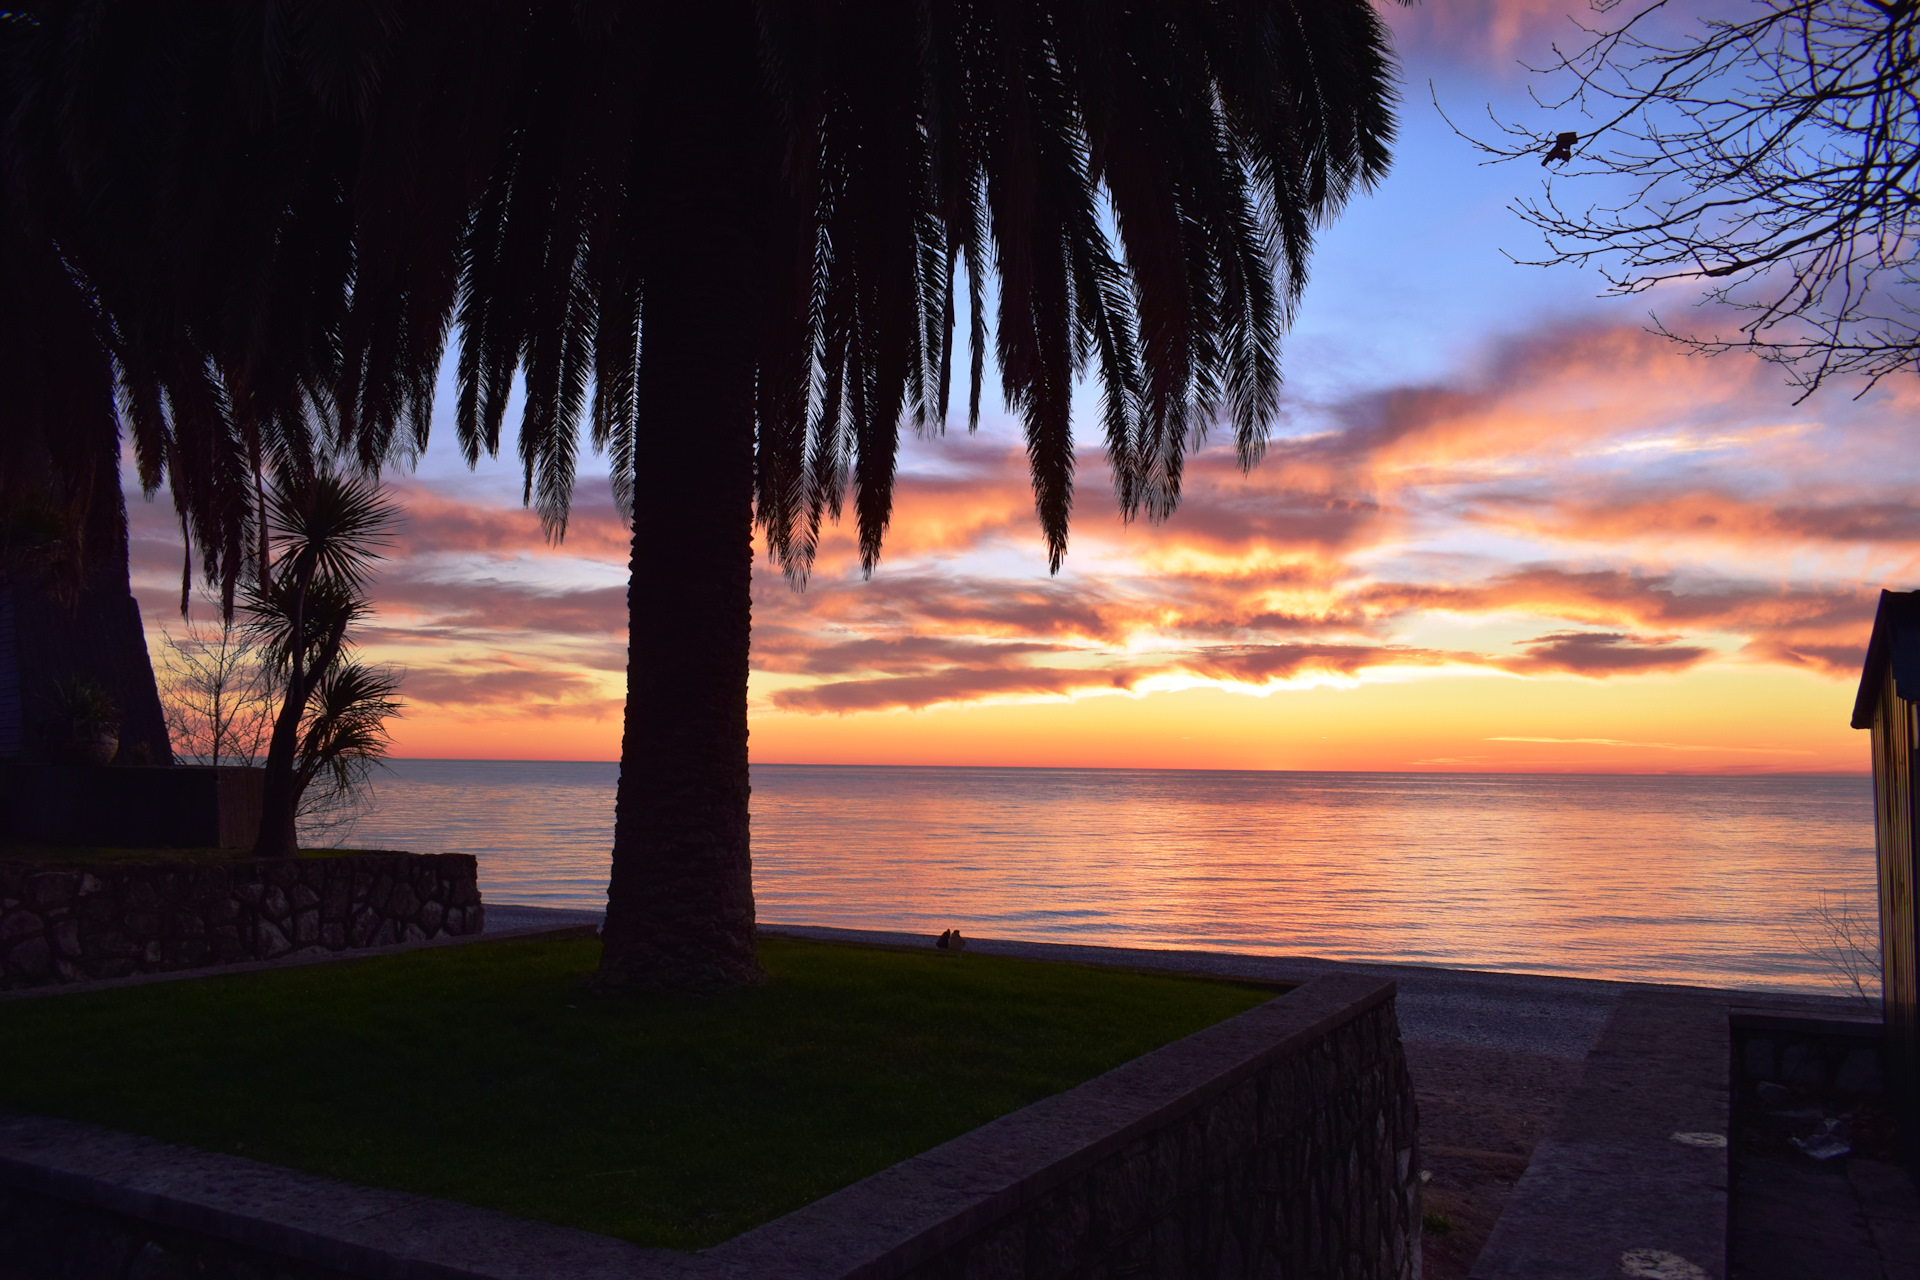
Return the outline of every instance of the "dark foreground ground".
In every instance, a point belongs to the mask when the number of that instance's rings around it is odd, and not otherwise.
[[[93,1124],[371,1187],[423,1194],[652,1246],[703,1249],[1272,998],[1273,988],[1182,975],[1039,963],[1019,958],[865,948],[803,938],[765,938],[759,951],[772,983],[707,997],[599,997],[586,985],[601,951],[594,936],[531,938],[511,946],[431,945],[349,963],[263,966],[244,972],[0,1002],[0,1109]]]
[[[1362,971],[1393,977],[1398,985],[1397,1012],[1420,1107],[1427,1216],[1423,1280],[1464,1280],[1541,1137],[1552,1131],[1565,1097],[1579,1081],[1582,1065],[1619,997],[1621,983],[1398,966],[1360,966],[1319,960],[982,940],[970,947],[986,953],[1130,964],[1154,963],[1251,978],[1300,979],[1330,972]],[[765,929],[794,935],[910,945],[929,941],[916,935],[770,924]],[[488,929],[512,929],[563,918],[560,913],[534,908],[489,906]],[[597,922],[598,912],[565,916]]]
[[[1587,1057],[1625,995],[1639,990],[1626,1007],[1664,989],[1597,981],[1400,966],[1355,965],[1310,959],[975,940],[968,950],[989,954],[1192,970],[1248,979],[1303,979],[1334,972],[1359,972],[1392,978],[1398,983],[1398,1016],[1421,1111],[1427,1215],[1424,1256],[1426,1280],[1466,1280],[1541,1140],[1553,1134],[1568,1100],[1580,1090]],[[1920,1207],[1911,1178],[1876,1151],[1822,1165],[1785,1150],[1747,1151],[1735,1135],[1728,1280],[1783,1280],[1806,1275],[1828,1280],[1920,1280]],[[487,933],[597,924],[599,914],[490,904]],[[914,935],[766,924],[768,933],[927,947],[932,939]],[[1829,1002],[1799,999],[1803,1012],[1816,1013]]]
[[[1637,989],[1627,984],[1522,975],[1202,953],[1150,953],[1117,949],[984,941],[982,951],[1135,964],[1162,963],[1244,977],[1309,977],[1332,971],[1357,971],[1395,978],[1403,1039],[1420,1106],[1427,1210],[1423,1273],[1426,1280],[1466,1280],[1539,1142],[1555,1131],[1564,1106],[1581,1082],[1587,1058],[1623,995]],[[1734,1142],[1727,1280],[1920,1280],[1920,1199],[1907,1173],[1876,1149],[1821,1164],[1786,1149],[1752,1150]],[[1838,1000],[1787,998],[1804,1013],[1830,1017],[1849,1008]],[[830,936],[888,937],[792,927],[791,932]],[[1756,993],[1753,1003],[1773,1003],[1772,998]]]

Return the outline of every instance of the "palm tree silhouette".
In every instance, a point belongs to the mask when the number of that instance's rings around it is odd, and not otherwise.
[[[519,442],[528,498],[554,539],[565,532],[583,417],[594,447],[611,450],[616,497],[633,518],[628,691],[601,982],[610,987],[710,988],[757,980],[748,824],[747,690],[753,536],[796,582],[811,570],[821,527],[851,502],[865,568],[877,565],[889,519],[899,426],[939,431],[947,420],[957,317],[968,315],[968,427],[976,425],[988,347],[1026,436],[1041,534],[1053,569],[1064,557],[1075,486],[1070,391],[1087,370],[1099,379],[1101,428],[1121,513],[1162,520],[1177,506],[1185,457],[1215,424],[1231,432],[1243,466],[1257,462],[1277,399],[1280,339],[1304,287],[1314,229],[1386,171],[1394,99],[1385,31],[1367,0],[920,0],[746,0],[630,6],[547,2],[363,8],[365,23],[286,28],[218,45],[259,97],[275,109],[250,117],[303,149],[282,175],[281,216],[315,232],[284,289],[262,250],[248,279],[292,313],[258,346],[200,340],[224,378],[242,356],[278,372],[279,401],[322,407],[332,442],[372,468],[419,444],[450,312],[458,333],[456,426],[468,460],[497,451],[515,376],[525,379]],[[48,5],[47,33],[101,4]],[[33,74],[68,46],[46,34]],[[152,322],[152,296],[124,304]],[[103,275],[127,272],[102,249]]]

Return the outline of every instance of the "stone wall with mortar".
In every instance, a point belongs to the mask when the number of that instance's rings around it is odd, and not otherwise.
[[[1765,1082],[1785,1087],[1801,1099],[1845,1105],[1863,1098],[1880,1098],[1884,1092],[1885,1025],[1879,1017],[1865,1012],[1852,1016],[1811,1016],[1800,1012],[1736,1006],[1729,1015],[1733,1062],[1732,1077],[1737,1098],[1744,1098]]]
[[[1390,982],[1344,975],[1322,979],[985,1126],[701,1254],[670,1252],[421,1196],[369,1188],[66,1121],[0,1115],[0,1278],[77,1274],[117,1280],[189,1274],[215,1280],[369,1277],[578,1280],[890,1280],[902,1277],[1050,1280],[1318,1277],[1327,1280],[1410,1280],[1418,1271],[1420,1212],[1415,1103],[1399,1040]]]
[[[474,857],[461,854],[362,853],[326,857],[209,862],[107,862],[79,864],[0,861],[0,990],[270,959],[303,950],[341,950],[478,933],[485,925]]]

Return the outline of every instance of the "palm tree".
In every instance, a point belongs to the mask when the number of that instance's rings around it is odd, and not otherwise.
[[[332,369],[325,403],[337,443],[377,468],[425,417],[395,410],[429,392],[449,305],[459,331],[457,428],[469,460],[496,451],[515,375],[527,389],[519,442],[528,495],[553,538],[564,535],[583,415],[633,518],[628,691],[601,982],[610,987],[713,988],[757,980],[749,842],[746,702],[753,530],[796,581],[809,572],[821,525],[851,499],[865,567],[876,566],[888,522],[899,426],[943,428],[961,286],[969,319],[969,425],[976,423],[988,341],[986,281],[999,285],[991,342],[1006,400],[1025,426],[1040,529],[1054,569],[1064,556],[1074,492],[1070,389],[1088,368],[1100,379],[1102,431],[1121,513],[1163,520],[1177,505],[1185,456],[1216,423],[1231,431],[1244,466],[1258,460],[1278,394],[1280,337],[1303,290],[1314,228],[1385,172],[1394,119],[1386,34],[1367,0],[814,0],[719,0],[703,5],[505,1],[440,13],[369,6],[367,30],[281,32],[262,80],[319,105],[286,110],[319,137],[352,136],[353,167],[340,173],[353,268],[337,313],[317,305],[284,325],[289,343],[331,341],[337,365],[266,344],[212,347],[215,367],[262,350],[300,370]],[[308,66],[358,68],[355,93],[299,89]],[[126,294],[144,318],[155,300]]]
[[[0,11],[0,276],[20,327],[73,316],[92,325],[84,344],[60,336],[0,350],[12,386],[50,386],[38,399],[84,403],[90,425],[82,446],[73,409],[59,405],[50,429],[68,452],[117,463],[122,434],[130,441],[145,491],[169,485],[188,548],[231,612],[243,573],[266,574],[264,482],[282,467],[311,473],[344,432],[378,435],[397,457],[424,447],[433,386],[458,281],[458,248],[473,189],[498,147],[489,96],[448,68],[485,68],[507,56],[486,42],[514,39],[516,5],[495,3],[470,24],[464,0],[313,6],[282,0],[250,5],[209,5],[196,0],[41,0]]]
[[[888,519],[900,420],[936,431],[946,418],[958,268],[964,268],[972,359],[969,424],[976,422],[987,334],[983,285],[991,268],[1000,286],[992,340],[1006,400],[1024,423],[1041,530],[1053,568],[1065,553],[1074,488],[1070,387],[1090,365],[1101,381],[1108,460],[1122,513],[1164,519],[1178,502],[1184,457],[1216,420],[1232,431],[1243,465],[1258,459],[1277,395],[1279,338],[1304,285],[1313,227],[1384,172],[1393,124],[1386,35],[1366,0],[1319,3],[947,3],[669,6],[555,28],[520,90],[505,155],[478,206],[462,284],[459,428],[470,455],[496,444],[511,374],[524,371],[528,395],[520,442],[530,496],[554,533],[564,529],[578,413],[615,453],[617,483],[629,483],[634,526],[628,695],[601,980],[608,985],[715,986],[754,980],[746,722],[751,534],[755,524],[790,575],[807,573],[821,523],[851,495],[865,566],[877,563]]]

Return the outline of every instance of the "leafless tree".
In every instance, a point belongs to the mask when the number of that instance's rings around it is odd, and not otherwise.
[[[330,775],[309,786],[299,798],[296,814],[296,829],[300,848],[336,848],[350,838],[359,821],[373,809],[376,798],[373,775],[376,761],[360,759],[344,762],[340,772],[351,772],[352,777],[345,779]]]
[[[1674,282],[1700,282],[1706,307],[1730,309],[1738,323],[1731,333],[1676,331],[1655,315],[1655,329],[1699,353],[1745,350],[1782,366],[1802,399],[1838,376],[1857,381],[1861,393],[1892,373],[1920,367],[1920,302],[1915,289],[1916,166],[1920,164],[1920,0],[1753,0],[1728,16],[1683,22],[1667,0],[1653,0],[1620,19],[1621,0],[1590,0],[1598,19],[1538,67],[1534,98],[1546,117],[1536,126],[1494,118],[1495,136],[1467,138],[1497,162],[1533,158],[1558,166],[1539,198],[1518,200],[1512,208],[1544,236],[1546,251],[1533,265],[1592,264],[1602,269],[1612,294],[1640,294]],[[1570,178],[1606,194],[1576,203],[1563,198]]]
[[[162,632],[165,652],[159,674],[163,709],[177,761],[197,765],[256,765],[264,758],[283,690],[271,649],[272,622],[253,614],[251,623],[222,617],[218,599],[202,596],[210,618],[190,618],[180,633]],[[335,662],[307,700],[299,722],[293,768],[301,783],[296,801],[295,822],[300,847],[328,847],[345,840],[374,803],[374,775],[388,747],[384,722],[401,708],[396,696],[401,674],[396,668],[348,661]]]
[[[1808,911],[1803,925],[1789,925],[1790,932],[1803,951],[1824,963],[1830,979],[1844,994],[1872,1007],[1879,1007],[1882,994],[1882,966],[1880,954],[1878,920],[1855,909],[1849,895],[1839,895],[1837,906],[1832,896],[1823,891],[1818,906]]]
[[[203,765],[251,765],[262,755],[273,720],[273,688],[261,642],[244,627],[223,616],[216,600],[202,600],[212,613],[211,619],[189,618],[180,633],[163,632],[164,655],[159,676],[163,710],[176,759],[183,763]]]

